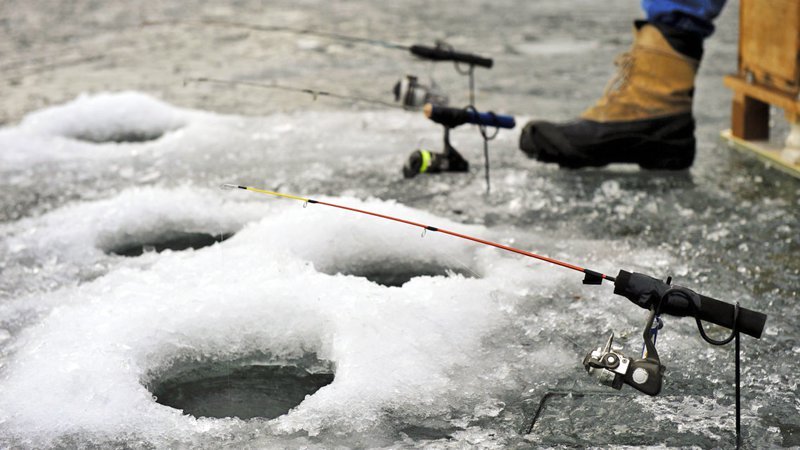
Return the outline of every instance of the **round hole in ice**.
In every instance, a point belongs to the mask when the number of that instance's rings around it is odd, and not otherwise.
[[[242,419],[262,418],[271,419],[285,414],[319,389],[333,382],[334,376],[333,363],[317,359],[316,355],[309,355],[289,361],[278,361],[270,359],[248,358],[226,361],[217,360],[205,361],[182,361],[174,364],[167,370],[145,384],[159,404],[182,410],[186,414],[196,417],[222,418],[231,417]]]
[[[23,120],[21,126],[31,132],[38,134],[60,136],[95,143],[143,142],[158,139],[166,133],[187,125],[188,115],[184,112],[143,93],[127,91],[114,93],[101,93],[93,95],[82,95],[73,101],[32,113]]]
[[[169,231],[138,242],[133,242],[129,241],[121,242],[108,248],[107,252],[122,256],[128,256],[130,257],[139,256],[146,252],[161,252],[165,250],[172,250],[179,251],[189,249],[199,249],[229,239],[234,233],[223,233],[215,234],[195,232],[177,231]]]
[[[120,130],[113,133],[97,133],[93,132],[75,133],[68,136],[74,139],[99,144],[106,143],[135,143],[151,141],[158,139],[164,134],[166,130]]]
[[[426,276],[442,276],[446,277],[460,275],[469,278],[477,277],[474,273],[467,269],[441,265],[435,262],[410,259],[405,261],[399,260],[368,261],[362,264],[356,263],[347,264],[345,267],[331,268],[322,267],[321,271],[332,275],[338,273],[366,278],[368,280],[384,286],[399,287],[414,278]]]

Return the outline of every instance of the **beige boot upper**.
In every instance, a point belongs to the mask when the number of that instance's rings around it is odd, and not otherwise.
[[[619,56],[615,64],[619,67],[617,75],[607,85],[603,96],[597,103],[582,114],[580,118],[601,122],[629,121],[655,118],[691,112],[694,80],[700,62],[676,52],[655,26],[646,24],[639,29],[634,29],[635,39],[630,51]]]

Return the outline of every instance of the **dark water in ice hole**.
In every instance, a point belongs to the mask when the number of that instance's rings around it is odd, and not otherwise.
[[[139,256],[146,252],[154,251],[159,253],[165,250],[170,250],[179,251],[191,248],[198,249],[209,246],[226,240],[233,236],[233,233],[223,233],[214,235],[205,233],[174,231],[144,242],[136,242],[126,243],[108,250],[108,252],[122,256],[132,257]]]
[[[361,277],[380,285],[390,287],[398,287],[402,286],[413,278],[427,276],[431,277],[440,276],[448,277],[459,275],[469,278],[475,277],[476,275],[464,269],[459,269],[428,263],[409,261],[403,262],[400,261],[386,266],[382,265],[367,265],[355,267],[348,270],[340,271],[335,272]]]
[[[233,362],[209,362],[153,383],[150,389],[160,404],[182,410],[184,414],[200,417],[222,418],[233,417],[244,419],[261,418],[270,419],[283,415],[321,388],[333,382],[334,374],[330,372],[310,372],[302,367],[293,365],[261,364],[245,364]]]
[[[157,398],[158,403],[181,410],[185,413],[197,417],[212,417],[216,418],[235,417],[242,419],[261,418],[271,419],[287,413],[290,409],[300,404],[305,398],[333,381],[333,373],[312,374],[301,368],[286,366],[247,366],[233,368],[229,374],[187,381],[171,380],[162,383],[153,393]]]

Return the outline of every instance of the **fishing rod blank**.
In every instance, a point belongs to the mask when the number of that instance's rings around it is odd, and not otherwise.
[[[262,194],[302,201],[308,204],[318,204],[398,222],[421,228],[427,231],[438,232],[471,241],[519,254],[573,270],[584,273],[586,277],[585,282],[589,284],[599,284],[605,279],[613,282],[614,278],[592,270],[581,267],[562,261],[506,245],[472,236],[396,217],[333,203],[272,191],[246,186],[231,184],[222,184],[219,188],[227,190],[240,189]]]

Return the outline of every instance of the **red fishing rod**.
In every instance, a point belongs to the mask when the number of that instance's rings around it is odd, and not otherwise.
[[[318,204],[390,220],[421,228],[427,231],[437,232],[501,249],[547,262],[556,265],[574,270],[585,274],[584,284],[601,284],[604,279],[614,282],[615,278],[592,270],[552,258],[510,246],[449,230],[400,218],[338,204],[282,193],[246,186],[230,184],[222,184],[221,189],[241,189],[263,194],[302,201],[308,204]]]
[[[614,293],[625,297],[644,309],[658,309],[658,313],[664,313],[677,316],[690,316],[756,337],[760,338],[766,319],[766,315],[702,295],[683,287],[671,285],[671,277],[666,282],[647,275],[620,270],[617,276],[612,276],[560,260],[473,236],[384,214],[329,202],[247,186],[231,184],[222,184],[221,189],[238,189],[315,204],[322,205],[402,223],[421,228],[427,231],[437,232],[501,249],[536,259],[579,272],[584,274],[583,284],[598,285],[605,280],[615,283]]]
[[[339,204],[241,185],[223,184],[222,189],[240,189],[262,194],[302,201],[306,204],[318,204],[393,221],[479,243],[536,259],[583,273],[583,283],[597,285],[606,280],[615,284],[613,292],[650,311],[642,334],[644,343],[641,357],[627,357],[613,346],[613,332],[604,345],[588,353],[582,362],[588,373],[596,377],[603,383],[619,390],[625,384],[653,397],[660,393],[666,367],[661,364],[655,344],[657,333],[664,326],[659,315],[667,314],[679,317],[689,316],[694,317],[700,334],[705,341],[713,345],[725,345],[735,339],[736,433],[737,446],[741,442],[740,423],[740,332],[760,339],[767,317],[762,313],[740,307],[738,303],[732,304],[699,294],[688,288],[671,284],[671,276],[665,281],[643,274],[620,270],[617,276],[611,276],[566,262],[495,242],[445,229],[392,216]],[[706,333],[701,322],[706,321],[731,329],[730,336],[722,340],[711,339]]]

